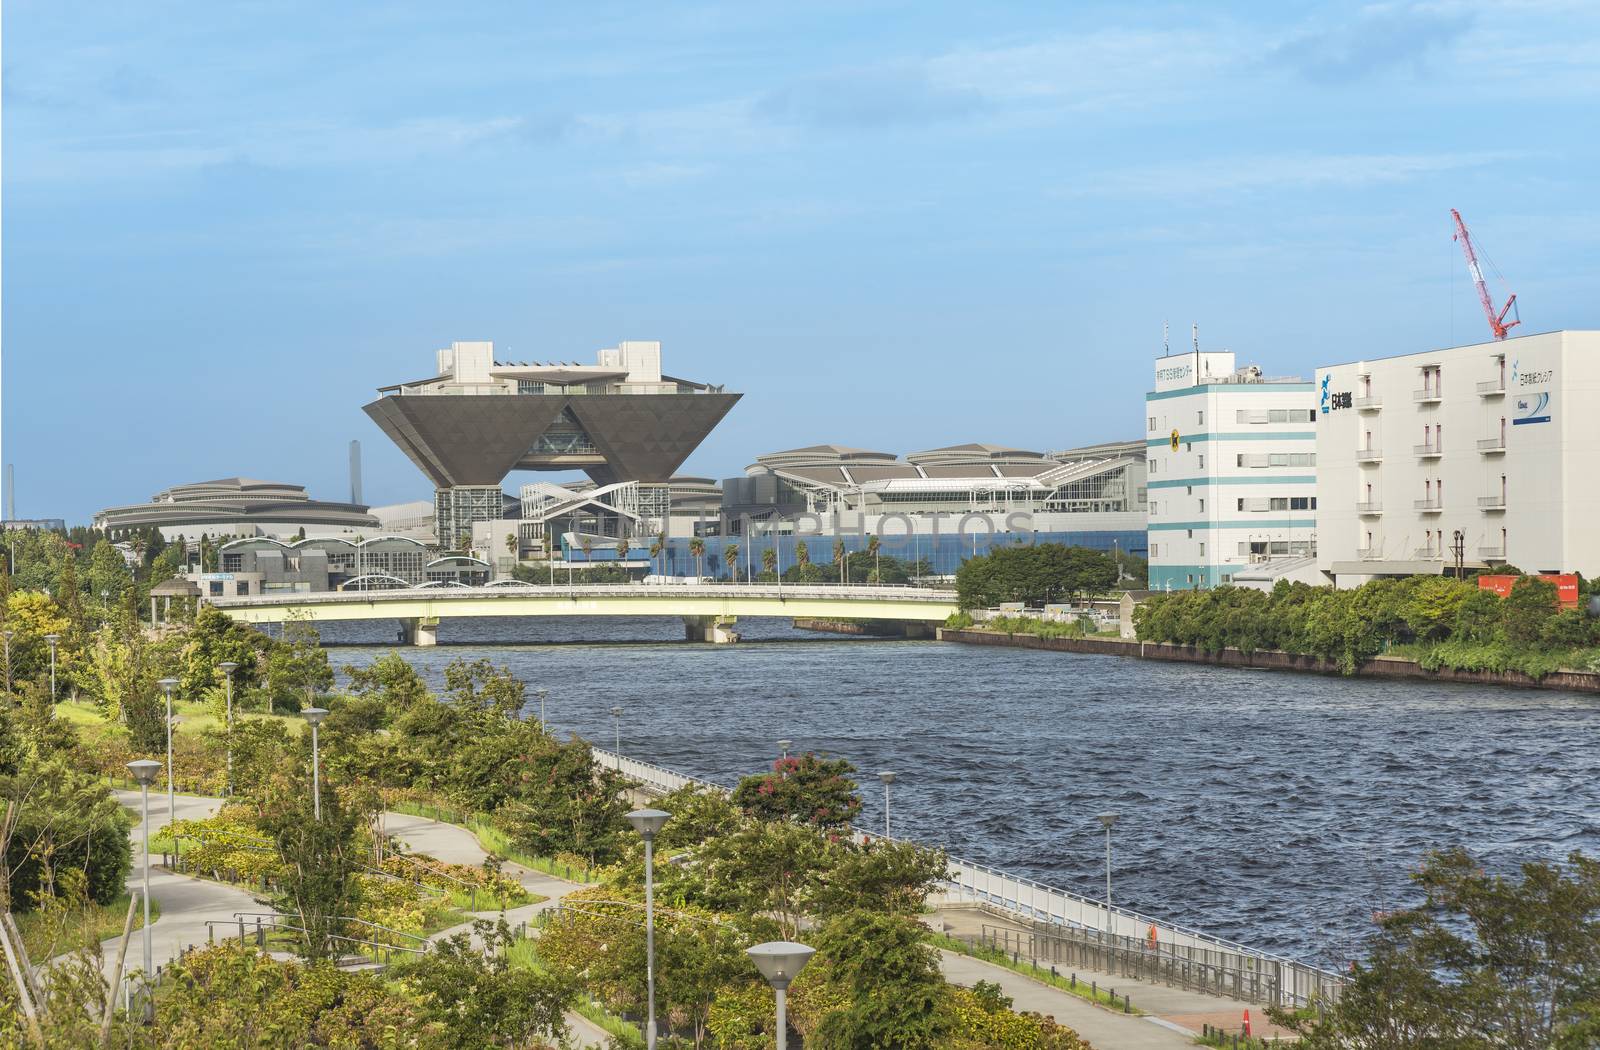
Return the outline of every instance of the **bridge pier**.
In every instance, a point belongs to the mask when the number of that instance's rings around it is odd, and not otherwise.
[[[437,645],[438,620],[434,618],[414,618],[400,619],[402,644],[419,647],[432,647]]]
[[[709,642],[715,644],[734,644],[740,640],[740,635],[734,626],[735,620],[729,617],[703,616],[682,616],[685,629],[685,640],[692,642]]]

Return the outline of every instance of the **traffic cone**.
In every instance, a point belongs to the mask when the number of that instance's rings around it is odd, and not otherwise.
[[[1252,1033],[1250,1014],[1249,1010],[1245,1008],[1243,1016],[1243,1035],[1250,1037]]]

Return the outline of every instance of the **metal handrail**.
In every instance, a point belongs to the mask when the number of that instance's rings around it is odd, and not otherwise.
[[[474,587],[431,588],[419,587],[280,595],[261,595],[208,599],[208,603],[219,608],[247,608],[258,606],[329,604],[424,599],[437,602],[460,601],[504,597],[528,597],[529,593],[576,597],[649,596],[725,598],[734,593],[755,597],[808,598],[838,598],[842,593],[853,597],[924,601],[934,605],[956,601],[956,592],[903,584],[786,584],[782,585],[740,583],[677,585],[658,584],[529,584],[526,588]]]
[[[1114,905],[1108,912],[1104,903],[978,863],[948,856],[947,882],[959,891],[1024,915],[1068,925],[1066,903],[1077,907],[1081,926],[1088,928],[1085,921],[1090,910],[1104,917],[1104,926],[1131,924],[1140,933],[1152,925],[1169,938],[1187,939],[1193,947],[1219,950],[1307,969],[1336,979],[1338,975],[1288,957],[1256,949],[1185,926]],[[727,787],[592,746],[590,751],[602,762],[633,779],[668,792],[693,784],[727,794]],[[882,835],[856,830],[857,839],[883,839]],[[1060,920],[1048,905],[1054,897],[1065,905],[1059,910]],[[1042,896],[1047,906],[1042,912],[1037,905]],[[1023,904],[1024,889],[1029,902]]]

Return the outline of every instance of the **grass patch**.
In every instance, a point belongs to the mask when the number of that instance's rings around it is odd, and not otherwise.
[[[486,851],[495,853],[525,867],[545,873],[565,881],[586,884],[598,881],[597,877],[588,869],[560,862],[554,859],[525,853],[515,847],[504,833],[482,818],[476,818],[464,825],[474,835]]]
[[[503,832],[492,824],[486,816],[431,803],[405,799],[395,801],[387,807],[390,811],[456,825],[471,832],[485,851],[496,854],[524,867],[545,873],[569,882],[588,884],[599,880],[588,869],[545,857],[527,853],[517,848]],[[544,898],[531,894],[531,899],[521,903],[536,903]]]
[[[1028,960],[1013,961],[1012,956],[1000,950],[978,945],[972,945],[942,933],[933,932],[929,941],[935,946],[997,965],[1091,1002],[1122,1012],[1126,1000],[1121,996],[1113,998],[1107,988],[1093,988],[1090,982],[1072,980],[1070,975],[1053,974],[1049,968],[1040,968]],[[1135,1016],[1142,1016],[1144,1012],[1135,1005],[1126,1011]]]
[[[639,1028],[606,1010],[603,1005],[584,995],[574,1005],[575,1011],[614,1037],[618,1045],[634,1048],[642,1048],[645,1044]],[[524,937],[513,942],[505,952],[511,966],[529,969],[539,973],[547,972],[547,968],[539,956],[537,939]]]
[[[37,964],[48,958],[121,935],[126,918],[130,895],[125,892],[109,905],[90,904],[86,906],[54,913],[37,909],[14,916],[30,959]],[[143,906],[136,909],[133,930],[143,929]],[[152,898],[151,905],[152,923],[159,917],[159,903]]]
[[[181,720],[177,731],[178,735],[198,734],[206,730],[221,728],[223,720],[213,713],[206,703],[194,701],[176,701],[172,710]],[[95,704],[80,700],[62,700],[55,704],[55,716],[75,725],[111,725]],[[304,719],[294,715],[270,715],[263,712],[248,712],[235,708],[235,722],[247,719],[268,719],[284,723],[292,733],[308,731]]]

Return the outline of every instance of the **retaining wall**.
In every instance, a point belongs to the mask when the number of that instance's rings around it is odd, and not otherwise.
[[[1109,655],[1224,666],[1336,675],[1343,674],[1336,662],[1316,657],[1269,650],[1248,653],[1235,649],[1212,651],[1176,644],[1089,638],[1045,638],[1032,635],[961,629],[940,628],[937,635],[942,641]],[[1517,671],[1427,670],[1414,660],[1381,655],[1365,662],[1355,672],[1361,676],[1414,679],[1600,693],[1600,673],[1571,671],[1554,672],[1539,680]]]

